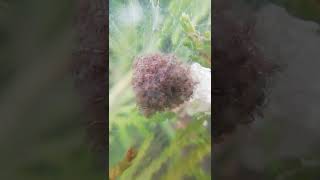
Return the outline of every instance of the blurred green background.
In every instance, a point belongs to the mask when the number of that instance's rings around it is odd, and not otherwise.
[[[254,38],[265,59],[281,66],[281,70],[273,75],[269,82],[270,91],[267,91],[267,103],[263,111],[263,117],[258,117],[248,126],[239,126],[236,131],[226,137],[225,141],[215,146],[213,150],[214,155],[213,168],[213,179],[234,180],[248,179],[271,180],[275,179],[292,180],[315,180],[320,179],[320,166],[319,115],[316,110],[319,106],[319,84],[315,82],[313,77],[319,77],[318,68],[320,39],[319,33],[320,27],[320,1],[314,0],[246,0],[240,1],[230,0],[230,5],[225,9],[226,13],[240,22],[245,18],[238,13],[245,11],[256,20],[255,34]],[[242,2],[242,6],[235,6],[236,2]],[[213,27],[213,30],[220,27]]]
[[[74,29],[72,29],[73,19],[75,12],[75,1],[67,0],[27,0],[12,1],[0,0],[0,7],[0,129],[0,179],[17,180],[37,180],[50,179],[55,180],[59,179],[64,180],[76,179],[80,180],[97,179],[105,179],[105,169],[98,165],[96,157],[89,147],[86,130],[88,115],[84,108],[82,100],[78,94],[78,90],[74,88],[74,81],[69,69],[71,58],[72,48],[74,44]]]

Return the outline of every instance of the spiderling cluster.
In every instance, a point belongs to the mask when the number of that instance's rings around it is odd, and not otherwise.
[[[165,54],[155,53],[142,56],[136,57],[133,65],[133,77],[132,82],[134,91],[136,96],[136,100],[139,107],[143,114],[148,117],[158,111],[163,111],[174,108],[186,101],[191,97],[195,83],[190,74],[190,71],[188,66],[180,62],[177,57],[171,54]]]

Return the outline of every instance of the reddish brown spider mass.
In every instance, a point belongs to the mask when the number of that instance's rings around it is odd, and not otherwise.
[[[136,97],[137,103],[140,108],[142,112],[145,116],[149,116],[158,111],[162,111],[176,107],[184,102],[190,98],[193,92],[194,82],[190,74],[189,69],[186,65],[182,64],[174,55],[166,54],[155,53],[135,58],[133,65],[133,77],[132,81],[133,87]]]

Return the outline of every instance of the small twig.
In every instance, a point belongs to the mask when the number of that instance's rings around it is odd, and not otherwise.
[[[204,58],[207,62],[207,64],[208,62],[210,66],[211,64],[211,59],[207,54],[203,52],[199,52],[200,56]]]

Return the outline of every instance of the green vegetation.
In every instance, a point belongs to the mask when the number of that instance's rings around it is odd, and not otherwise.
[[[109,32],[109,60],[109,167],[114,167],[121,161],[130,147],[134,147],[138,153],[131,165],[118,179],[141,179],[145,180],[152,179],[178,179],[188,176],[192,176],[198,179],[211,179],[211,174],[203,169],[200,163],[211,153],[211,136],[207,129],[202,126],[203,122],[210,119],[209,115],[199,114],[194,115],[190,124],[184,129],[177,129],[173,126],[179,119],[176,114],[169,112],[157,113],[149,118],[144,117],[139,111],[136,105],[131,84],[131,67],[134,57],[141,54],[154,52],[173,53],[186,63],[197,62],[209,68],[211,64],[210,32],[211,26],[210,11],[210,0],[201,1],[187,0],[158,1],[154,0],[149,1],[145,0],[139,1],[134,0],[122,1],[110,0]]]

